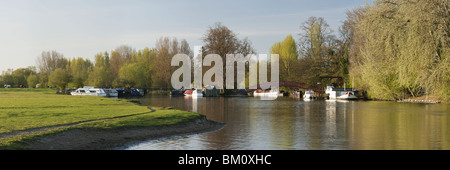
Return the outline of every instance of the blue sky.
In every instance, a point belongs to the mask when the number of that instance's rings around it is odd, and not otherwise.
[[[36,59],[42,51],[55,50],[64,54],[66,58],[81,57],[93,60],[95,54],[99,52],[110,51],[121,45],[128,45],[136,49],[141,49],[147,47],[153,47],[158,38],[164,36],[186,39],[192,48],[196,45],[202,45],[201,37],[210,25],[219,22],[233,30],[240,38],[249,37],[258,53],[269,53],[269,48],[274,42],[283,40],[287,35],[291,34],[298,40],[300,31],[300,24],[305,21],[311,16],[323,17],[335,32],[346,18],[345,11],[365,4],[365,0],[277,0],[232,0],[228,1],[212,0],[70,0],[0,0],[0,71],[36,65]]]

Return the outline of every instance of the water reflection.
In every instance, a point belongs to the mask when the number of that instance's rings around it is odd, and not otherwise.
[[[227,98],[221,97],[205,98],[191,98],[160,96],[151,96],[141,100],[147,105],[171,107],[205,114],[208,119],[228,123],[223,129],[216,132],[145,142],[129,149],[450,149],[450,114],[448,110],[448,105],[434,104],[416,104],[385,102],[333,101],[310,101],[306,102],[300,99],[285,97],[281,97],[274,101],[265,101],[254,98]]]
[[[368,112],[364,113],[355,114],[351,124],[358,128],[353,128],[349,129],[351,134],[350,138],[353,139],[349,144],[349,149],[449,149],[449,142],[450,130],[448,125],[450,122],[450,116],[446,105],[436,105],[397,103],[382,103],[385,107],[380,108],[378,103],[365,103],[364,108]]]

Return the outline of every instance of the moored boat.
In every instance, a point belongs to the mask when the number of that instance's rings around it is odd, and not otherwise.
[[[294,97],[302,98],[301,97],[303,96],[303,92],[299,90],[297,90],[292,93]]]
[[[179,89],[177,90],[172,90],[170,94],[172,96],[184,96],[185,90],[183,89]]]
[[[106,96],[111,97],[118,97],[118,91],[115,89],[103,89],[106,94]]]
[[[192,94],[193,97],[203,97],[202,89],[194,89],[193,93]]]
[[[130,98],[143,97],[145,94],[145,90],[141,89],[132,88],[126,87],[128,88],[116,88],[116,89],[118,93],[118,98]]]
[[[71,95],[82,95],[99,96],[107,96],[107,94],[103,89],[92,87],[86,87],[82,88],[79,88],[76,90],[72,92],[71,91]]]
[[[278,97],[279,93],[279,91],[275,90],[264,90],[258,89],[260,90],[256,90],[253,92],[253,96],[256,97]]]
[[[79,88],[74,91],[70,92],[71,95],[89,95],[87,91],[87,89],[83,88]]]
[[[345,93],[345,94],[338,97],[335,99],[348,100],[356,100],[358,99],[353,93],[349,91],[350,92]]]
[[[325,92],[328,96],[329,99],[334,100],[357,100],[358,98],[358,96],[357,91],[354,91],[353,88],[336,88],[331,84],[329,85],[327,85]]]
[[[219,90],[216,86],[212,85],[208,86],[205,87],[203,93],[204,91],[204,97],[218,97],[220,95],[220,91]]]
[[[186,96],[199,97],[203,97],[202,89],[198,89],[192,88],[194,89],[189,89],[184,92],[185,97]]]
[[[310,90],[305,91],[305,94],[303,95],[303,99],[309,100],[314,99],[316,99],[316,96],[314,95],[314,91]]]

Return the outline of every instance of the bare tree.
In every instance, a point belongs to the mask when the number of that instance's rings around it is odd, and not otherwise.
[[[39,57],[37,59],[37,64],[40,72],[43,72],[49,74],[58,68],[65,68],[68,62],[67,59],[65,59],[62,53],[59,53],[55,51],[43,51]]]
[[[171,58],[175,55],[181,53],[186,54],[190,56],[192,55],[192,51],[190,49],[189,45],[185,39],[181,39],[181,45],[176,38],[162,37],[156,42],[156,50],[157,52],[152,64],[152,70],[154,70],[152,75],[153,83],[153,87],[168,88],[171,86],[170,81],[172,72],[176,69],[171,66]]]
[[[238,49],[238,53],[243,54],[245,56],[249,54],[255,54],[256,52],[256,50],[252,47],[252,43],[247,37],[245,38],[241,41],[239,42]]]
[[[244,40],[239,40],[236,33],[235,33],[227,27],[219,23],[215,23],[212,27],[211,25],[202,39],[204,43],[203,48],[203,57],[209,54],[219,54],[222,58],[222,63],[226,63],[226,54],[242,54],[245,56],[252,53],[256,53],[251,44],[251,41],[247,38],[242,39]],[[203,69],[203,74],[207,70],[213,66],[204,66]],[[234,72],[235,74],[234,78],[237,79],[236,72],[237,67],[234,67]],[[226,71],[223,71],[223,78],[226,79]],[[226,69],[226,64],[223,65],[223,70],[227,70]]]
[[[299,27],[303,32],[299,34],[301,38],[300,39],[300,47],[299,49],[301,57],[326,57],[327,53],[328,47],[331,46],[335,37],[332,35],[333,31],[330,27],[322,17],[316,18],[318,17],[311,17]]]
[[[251,45],[251,41],[246,38],[241,41],[237,38],[237,34],[225,26],[220,23],[215,23],[212,27],[211,25],[202,39],[204,43],[205,43],[203,47],[206,54],[218,54],[224,58],[227,54],[236,54],[240,53],[245,55],[246,54],[255,53],[255,51]]]
[[[135,51],[132,47],[125,45],[123,45],[118,47],[113,51],[111,53],[110,64],[111,74],[116,78],[115,83],[115,85],[119,85],[118,79],[117,79],[119,71],[123,64],[130,60],[133,53],[135,53]]]
[[[181,39],[181,44],[180,46],[179,53],[186,54],[191,57],[193,56],[193,53],[188,43],[184,38],[182,41]]]
[[[128,60],[131,59],[131,55],[136,52],[135,51],[132,47],[131,47],[127,45],[122,45],[118,47],[114,50],[117,54],[118,54],[120,58],[124,60]]]

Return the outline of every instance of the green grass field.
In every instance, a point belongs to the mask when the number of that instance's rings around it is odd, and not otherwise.
[[[170,109],[159,108],[155,107],[156,111],[152,112],[147,106],[142,106],[125,99],[115,99],[103,97],[87,96],[56,95],[54,90],[44,89],[1,89],[0,90],[0,148],[10,148],[9,146],[22,140],[31,139],[35,136],[45,134],[58,132],[68,128],[63,125],[76,125],[69,128],[98,128],[105,129],[125,127],[141,127],[168,125],[179,123],[191,120],[203,116],[196,113]],[[19,131],[30,131],[28,130],[56,126],[62,126],[62,128],[55,128],[50,131],[41,132],[36,134],[18,135],[11,137],[1,137]]]

